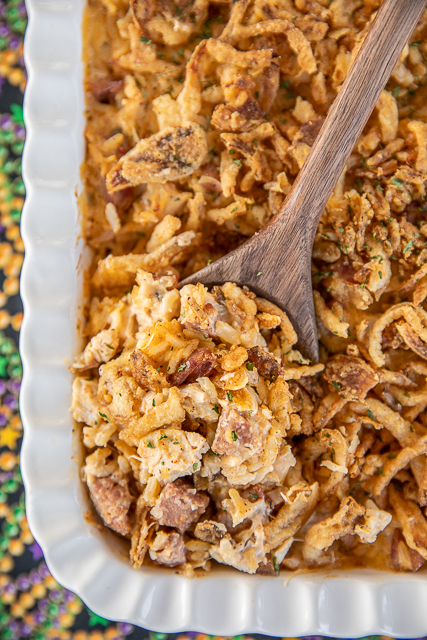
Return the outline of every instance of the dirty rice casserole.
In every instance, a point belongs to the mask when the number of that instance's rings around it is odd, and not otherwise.
[[[313,250],[313,282],[322,363],[312,365],[296,348],[296,333],[283,310],[230,282],[209,290],[200,284],[177,289],[178,281],[238,246],[262,227],[280,207],[307,156],[381,2],[373,0],[88,0],[84,25],[87,99],[86,158],[83,167],[84,190],[80,198],[84,236],[93,252],[84,331],[85,347],[74,363],[72,414],[81,427],[85,452],[82,476],[96,510],[105,525],[129,540],[131,564],[137,569],[144,563],[175,567],[189,576],[211,569],[213,560],[245,572],[266,574],[320,566],[366,566],[416,572],[427,559],[427,217],[427,12],[418,25],[349,160],[321,219]]]

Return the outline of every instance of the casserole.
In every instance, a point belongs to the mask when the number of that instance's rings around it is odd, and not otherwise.
[[[137,572],[129,568],[115,538],[99,531],[85,516],[87,505],[78,470],[81,462],[68,411],[71,381],[68,367],[76,350],[77,330],[85,253],[79,239],[79,229],[75,190],[79,188],[79,168],[83,158],[83,73],[80,59],[82,2],[72,0],[61,2],[31,2],[28,7],[30,19],[26,42],[26,62],[30,77],[25,101],[25,115],[28,131],[23,170],[28,195],[24,213],[23,232],[27,253],[22,279],[22,295],[26,312],[21,339],[24,374],[22,397],[22,414],[25,430],[22,459],[29,522],[35,536],[41,545],[52,573],[66,587],[78,593],[91,609],[100,615],[164,632],[190,629],[220,635],[256,632],[271,635],[303,635],[316,634],[353,637],[378,633],[402,637],[419,636],[425,632],[427,619],[422,606],[426,585],[422,573],[412,576],[366,571],[320,572],[295,575],[285,586],[282,578],[256,576],[248,578],[220,568],[207,578],[189,581],[170,570],[159,570],[146,567]]]

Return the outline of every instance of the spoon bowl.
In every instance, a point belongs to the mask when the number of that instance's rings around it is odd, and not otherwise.
[[[367,122],[399,58],[426,6],[426,0],[385,0],[382,5],[356,56],[345,81],[333,104],[307,159],[282,206],[263,229],[235,250],[183,280],[180,285],[202,283],[209,287],[229,281],[247,287],[261,297],[269,299],[287,313],[298,335],[299,347],[303,354],[315,363],[319,357],[317,329],[313,300],[311,276],[311,258],[313,243],[320,218],[351,153]]]

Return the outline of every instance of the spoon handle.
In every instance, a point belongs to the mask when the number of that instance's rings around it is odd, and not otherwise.
[[[304,245],[311,250],[320,217],[353,149],[365,126],[403,50],[426,6],[426,0],[384,0],[370,29],[331,108],[313,147],[288,196],[282,206],[262,232],[266,232],[270,226],[275,226],[274,232],[282,235],[284,229],[277,229],[282,226],[304,239]]]

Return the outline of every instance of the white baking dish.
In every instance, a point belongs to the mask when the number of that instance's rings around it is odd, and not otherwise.
[[[29,24],[25,45],[25,59],[29,75],[24,109],[27,133],[23,170],[27,196],[21,228],[27,252],[20,285],[25,311],[21,336],[21,353],[25,369],[20,408],[25,429],[22,453],[22,469],[26,491],[28,520],[33,534],[42,547],[50,570],[61,584],[78,594],[94,612],[104,617],[163,632],[196,631],[225,636],[254,632],[275,636],[326,635],[354,638],[378,633],[407,639],[427,634],[427,573],[399,575],[369,571],[332,572],[297,575],[285,585],[288,573],[277,577],[250,576],[222,568],[201,579],[186,580],[172,570],[145,568],[133,570],[115,537],[84,520],[89,507],[80,481],[78,448],[69,411],[71,375],[67,369],[76,349],[81,255],[75,190],[79,185],[79,168],[83,158],[84,101],[82,84],[81,27],[83,0],[28,0]]]

